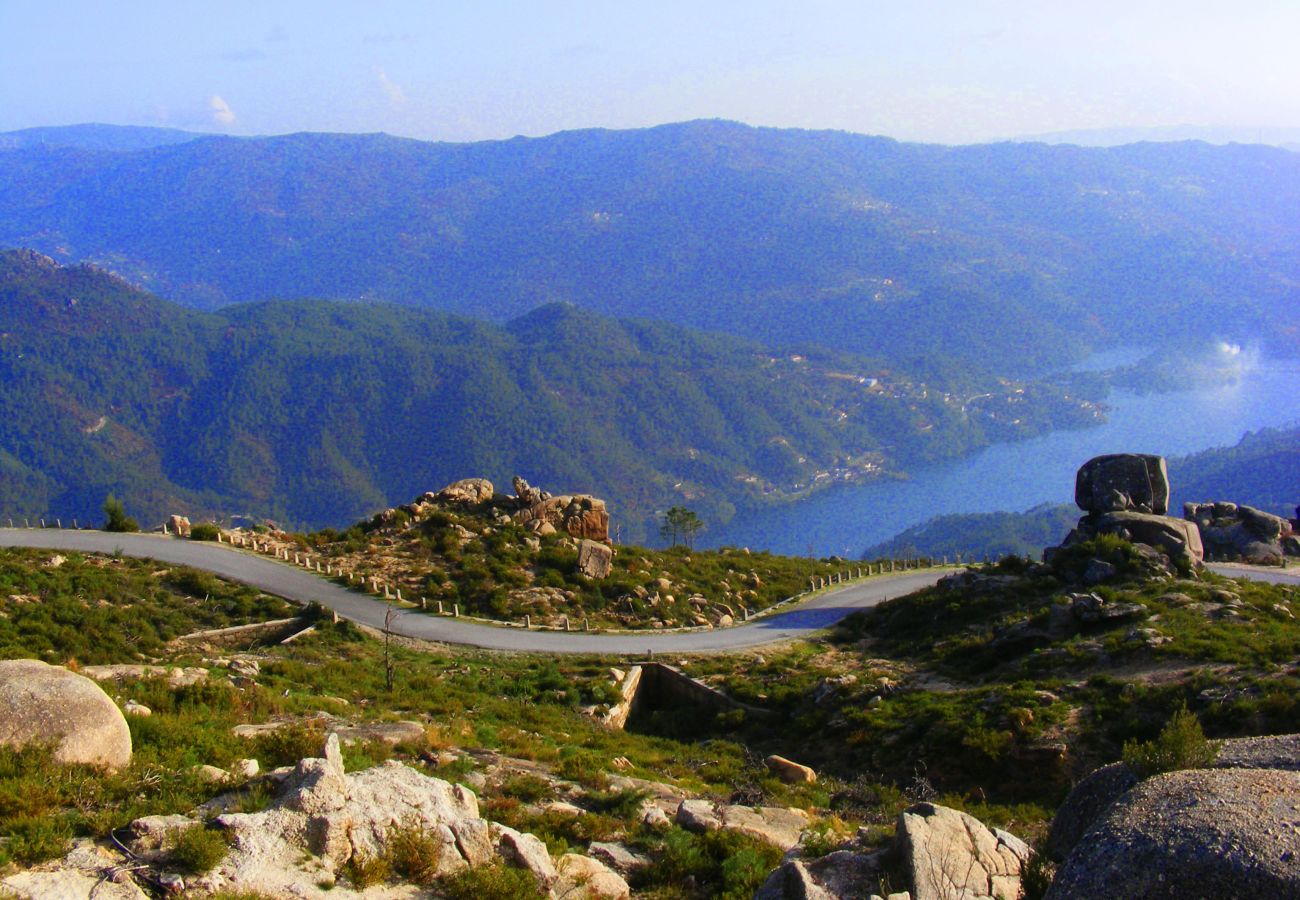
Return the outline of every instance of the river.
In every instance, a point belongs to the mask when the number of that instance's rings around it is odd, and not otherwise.
[[[1234,445],[1249,430],[1300,423],[1300,360],[1268,360],[1251,367],[1232,385],[1148,395],[1115,390],[1107,399],[1108,421],[1103,425],[1079,430],[1059,431],[1021,442],[992,445],[971,456],[913,471],[911,479],[835,488],[796,503],[740,516],[728,524],[700,534],[700,546],[743,546],[794,555],[858,557],[864,549],[934,516],[952,513],[1024,510],[1044,502],[1072,502],[1075,471],[1089,457],[1105,453],[1140,452],[1176,457],[1213,447]]]

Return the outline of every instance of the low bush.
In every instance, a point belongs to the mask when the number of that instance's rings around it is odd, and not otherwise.
[[[1197,716],[1184,706],[1176,711],[1155,740],[1145,742],[1127,741],[1123,748],[1123,760],[1134,774],[1144,779],[1160,773],[1186,769],[1205,768],[1213,764],[1218,754],[1218,748],[1207,739]]]
[[[183,832],[176,840],[170,852],[171,860],[185,871],[191,874],[200,875],[209,872],[223,860],[229,851],[229,845],[223,832],[202,827],[193,827]]]

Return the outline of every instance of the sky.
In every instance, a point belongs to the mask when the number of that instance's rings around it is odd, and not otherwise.
[[[846,130],[920,141],[963,143],[1078,129],[1179,125],[1300,126],[1300,3],[1295,0],[1126,0],[877,0],[578,2],[571,0],[349,2],[64,0],[0,0],[0,131],[86,122],[159,126],[234,134],[269,134],[299,131],[383,132],[431,140],[470,141],[593,127],[628,128],[701,118],[726,118],[758,125]]]

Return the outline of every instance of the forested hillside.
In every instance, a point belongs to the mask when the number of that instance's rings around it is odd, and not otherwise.
[[[462,145],[428,143],[379,135],[302,134],[256,139],[206,137],[149,147],[177,135],[75,136],[0,149],[0,246],[31,246],[62,260],[97,262],[167,298],[199,307],[275,297],[366,298],[507,320],[551,301],[569,301],[606,315],[644,315],[774,343],[809,340],[954,377],[972,367],[1024,372],[1105,344],[1207,336],[1262,343],[1275,352],[1300,351],[1300,253],[1300,156],[1274,147],[1187,143],[1101,148],[1012,143],[948,148],[843,133],[752,128],[717,120],[630,131],[589,131]]]
[[[296,526],[338,525],[467,475],[505,482],[518,473],[537,483],[608,497],[626,538],[645,537],[657,511],[687,503],[709,521],[724,521],[738,508],[786,500],[832,484],[890,475],[914,464],[967,452],[988,443],[1097,420],[1099,407],[1048,384],[988,380],[968,389],[921,381],[879,361],[828,351],[771,350],[744,340],[652,321],[610,319],[563,304],[548,305],[503,325],[390,305],[315,301],[248,303],[205,314],[170,304],[90,267],[64,267],[31,251],[0,252],[0,501],[0,515],[96,518],[110,490],[126,500],[129,511],[150,522],[171,511],[268,516]]]

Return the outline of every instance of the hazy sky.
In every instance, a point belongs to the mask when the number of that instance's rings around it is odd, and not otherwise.
[[[243,134],[301,131],[382,131],[421,138],[462,141],[590,127],[624,128],[716,116],[762,125],[842,129],[915,140],[960,142],[1079,128],[1194,124],[1300,126],[1300,0],[1169,0],[1162,2],[1091,0],[872,0],[587,2],[534,0],[459,2],[249,2],[0,0],[0,130],[83,122],[154,125]]]

